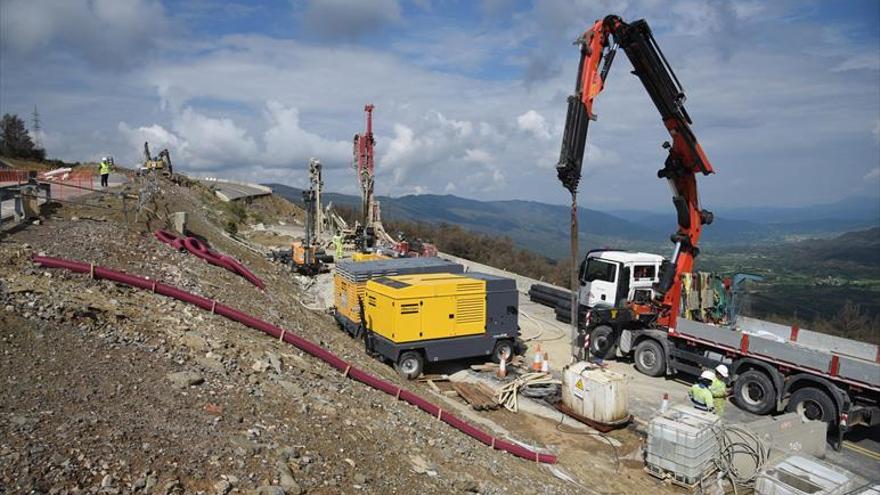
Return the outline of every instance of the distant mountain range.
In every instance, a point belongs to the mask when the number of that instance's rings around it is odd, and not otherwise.
[[[448,195],[425,194],[396,197],[379,197],[383,219],[455,224],[477,232],[510,237],[517,245],[556,258],[564,257],[568,253],[570,211],[568,207],[524,200],[480,201]],[[704,230],[703,242],[708,245],[735,246],[760,242],[771,244],[786,240],[814,237],[828,237],[850,231],[880,226],[880,201],[874,198],[856,197],[830,204],[790,208],[766,207],[715,209],[715,222]],[[661,251],[669,248],[669,235],[675,230],[675,215],[671,204],[667,211],[619,210],[606,212],[584,208],[578,209],[582,249],[608,247]],[[324,202],[360,208],[360,197],[335,193],[324,193]],[[297,203],[301,203],[301,189],[278,184],[267,184],[279,195]]]

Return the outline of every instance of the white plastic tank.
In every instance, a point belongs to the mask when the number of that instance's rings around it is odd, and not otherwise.
[[[851,493],[855,487],[855,478],[853,474],[843,469],[805,455],[794,455],[785,458],[766,468],[758,475],[755,485],[755,494],[760,495],[839,495]]]
[[[715,430],[719,425],[719,418],[713,414],[697,410],[691,406],[679,405],[650,420],[648,427],[648,436],[646,450],[646,462],[649,472],[658,475],[670,475],[678,482],[688,485],[694,484],[711,472],[714,465],[713,461],[719,450]]]
[[[571,411],[577,415],[596,422],[609,425],[618,424],[629,420],[628,401],[628,379],[625,375],[601,368],[586,362],[579,362],[564,367],[563,372],[562,397],[563,404]]]

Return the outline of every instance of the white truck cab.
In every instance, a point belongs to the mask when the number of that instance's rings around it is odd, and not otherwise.
[[[579,272],[579,305],[589,307],[614,307],[626,301],[650,301],[654,295],[653,285],[658,281],[660,266],[664,258],[657,254],[616,250],[594,250],[589,252],[581,264]]]

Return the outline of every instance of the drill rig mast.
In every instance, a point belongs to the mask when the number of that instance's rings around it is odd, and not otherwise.
[[[353,143],[354,165],[356,170],[362,196],[362,223],[365,227],[372,226],[375,220],[376,208],[373,197],[374,177],[374,148],[375,140],[372,131],[372,112],[375,105],[367,104],[364,108],[366,115],[366,132],[362,134],[355,134]]]
[[[320,161],[316,158],[311,158],[309,163],[310,179],[310,189],[314,191],[315,202],[314,237],[319,244],[324,228],[324,212],[322,205],[321,197],[323,188],[322,165]]]
[[[697,247],[703,225],[712,223],[713,213],[700,208],[696,178],[697,172],[707,175],[713,173],[713,169],[690,127],[692,122],[684,106],[686,97],[680,84],[655,40],[645,19],[626,24],[619,16],[610,15],[598,21],[577,40],[581,53],[575,92],[568,100],[568,110],[557,174],[564,187],[574,194],[581,176],[581,169],[589,122],[597,119],[593,109],[594,98],[601,92],[618,48],[622,48],[634,67],[633,74],[639,78],[660,113],[664,125],[672,137],[672,143],[666,142],[662,146],[669,151],[663,167],[656,173],[659,178],[666,179],[673,193],[673,201],[677,214],[678,229],[670,238],[675,246],[671,258],[662,265],[654,299],[646,304],[630,303],[629,316],[649,324],[664,327],[674,333],[680,304],[681,286],[681,274],[692,271],[693,262],[699,251]]]
[[[355,134],[353,141],[353,164],[357,174],[362,196],[362,221],[361,234],[357,234],[356,244],[360,250],[365,251],[372,249],[377,241],[392,246],[396,244],[395,240],[385,231],[381,221],[380,206],[374,195],[374,172],[375,166],[374,149],[375,141],[372,130],[372,112],[375,107],[371,103],[364,106],[366,117],[366,130],[364,134]]]

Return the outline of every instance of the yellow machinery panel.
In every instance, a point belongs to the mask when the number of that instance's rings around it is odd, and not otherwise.
[[[373,261],[375,260],[390,259],[389,257],[380,254],[374,253],[359,253],[357,252],[352,255],[352,260],[356,262]]]
[[[395,343],[400,343],[480,334],[486,332],[486,281],[461,275],[451,274],[420,274],[377,278],[367,282],[365,291],[366,303],[365,313],[369,329]]]
[[[334,278],[334,301],[337,317],[341,317],[350,324],[357,325],[361,322],[360,300],[364,297],[364,293],[367,280],[385,275],[398,275],[422,273],[461,273],[463,269],[462,265],[437,258],[399,258],[395,259],[381,259],[359,262],[347,261],[337,261]]]
[[[338,313],[356,324],[360,322],[360,310],[359,301],[363,296],[365,284],[351,281],[337,273],[334,277],[334,302]]]

